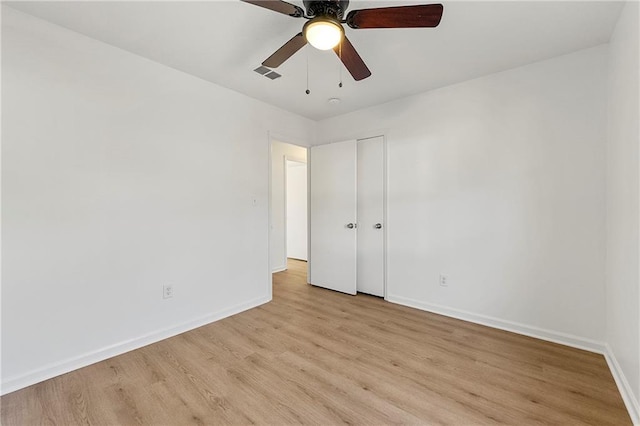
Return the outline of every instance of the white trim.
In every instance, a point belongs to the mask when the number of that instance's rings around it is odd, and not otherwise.
[[[312,146],[316,146],[329,144],[349,140],[361,140],[373,138],[381,136],[387,138],[391,130],[385,128],[385,129],[366,130],[364,131],[358,130],[350,134],[339,137],[332,139],[320,142],[316,141]]]
[[[272,274],[275,273],[282,272],[287,270],[287,266],[285,264],[284,266],[280,266],[273,268],[271,272]]]
[[[12,377],[2,381],[0,395],[6,394],[43,381],[113,357],[197,328],[261,305],[272,300],[268,295],[235,305],[183,323],[146,334],[142,336],[127,340],[59,362],[50,364],[22,375]]]
[[[606,343],[605,348],[604,355],[625,405],[634,425],[640,425],[640,404],[638,400],[634,395],[633,391],[616,358],[611,347]]]
[[[383,221],[383,266],[384,294],[383,298],[386,300],[388,292],[388,242],[389,238],[388,227],[389,223],[388,212],[389,212],[388,205],[388,189],[389,185],[388,170],[388,150],[387,135],[382,133],[383,143]]]
[[[527,325],[471,312],[456,309],[440,305],[428,303],[416,300],[393,295],[387,295],[387,301],[414,308],[462,320],[528,336],[596,353],[604,354],[605,344],[601,342],[569,334]]]
[[[271,265],[273,253],[271,248],[272,240],[272,172],[273,174],[272,167],[272,150],[273,146],[271,133],[267,131],[268,157],[268,174],[267,178],[268,184],[267,215],[267,227],[268,247],[267,260],[268,262],[266,270],[268,277],[267,282],[268,284],[267,293],[270,300],[273,296],[273,274]]]
[[[283,230],[283,242],[282,240],[283,248],[283,256],[282,261],[284,264],[286,270],[288,249],[287,244],[287,228],[288,224],[287,219],[287,200],[288,196],[287,189],[288,169],[287,164],[287,156],[288,155],[284,154],[282,159],[283,175],[283,204],[282,208]]]
[[[311,248],[311,228],[312,224],[311,219],[311,183],[312,151],[310,146],[307,150],[307,275],[307,284],[311,284],[311,255],[312,257]]]

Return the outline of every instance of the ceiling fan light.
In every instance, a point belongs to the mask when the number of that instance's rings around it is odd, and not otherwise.
[[[328,50],[333,48],[339,44],[342,39],[344,31],[340,24],[328,18],[320,17],[307,22],[304,27],[303,32],[306,39],[312,46],[320,50]]]

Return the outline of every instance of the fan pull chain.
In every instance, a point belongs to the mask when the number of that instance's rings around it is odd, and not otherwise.
[[[305,93],[308,95],[310,94],[309,85],[309,50],[308,45],[305,50],[306,50],[306,89]]]
[[[342,66],[343,68],[342,61],[342,45],[343,41],[341,39],[339,46],[339,57],[340,61],[339,66],[339,88],[341,88],[343,87],[342,78]]]

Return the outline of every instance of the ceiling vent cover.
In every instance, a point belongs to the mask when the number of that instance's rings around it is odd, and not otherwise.
[[[278,73],[274,71],[272,71],[265,75],[265,77],[272,79],[270,80],[274,80],[282,76]]]
[[[274,80],[282,76],[281,75],[281,74],[271,70],[270,68],[263,66],[259,66],[258,68],[254,69],[255,72],[260,74],[272,80]]]
[[[270,69],[264,66],[260,66],[254,70],[256,72],[262,75],[264,75],[271,71]]]

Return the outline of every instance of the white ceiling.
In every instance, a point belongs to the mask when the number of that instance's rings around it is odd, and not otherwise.
[[[323,52],[307,46],[277,69],[284,76],[273,81],[252,71],[258,65],[298,31],[306,20],[293,18],[236,0],[204,2],[171,1],[167,2],[127,1],[113,2],[8,2],[12,7],[75,31],[309,118],[318,120],[432,89],[608,42],[622,5],[618,2],[573,1],[569,2],[542,1],[520,2],[444,2],[444,14],[439,27],[431,29],[381,29],[353,30],[347,27],[346,33],[372,72],[372,77],[356,83],[346,70],[342,69],[344,87],[338,88],[341,66],[333,51]],[[377,1],[351,0],[349,10],[394,5],[433,3],[429,1]],[[309,63],[309,95],[305,94],[306,84],[307,56]],[[326,102],[330,97],[338,97],[343,101],[336,105]],[[302,6],[302,0],[293,0],[289,2]]]

